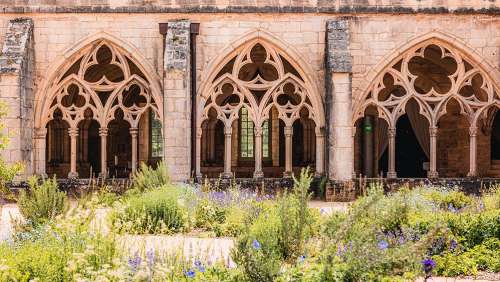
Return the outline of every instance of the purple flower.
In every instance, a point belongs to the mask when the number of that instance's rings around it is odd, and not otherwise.
[[[458,208],[457,210],[451,203],[448,205],[448,210],[454,213],[458,212]]]
[[[128,263],[133,272],[136,272],[142,261],[141,257],[140,257],[137,252],[134,257],[130,258],[129,257]]]
[[[198,270],[199,271],[203,273],[204,271],[205,273],[205,268],[201,262],[202,261],[196,260],[194,263],[195,266]]]
[[[188,278],[194,278],[196,274],[195,271],[194,271],[190,269],[188,269],[188,270],[184,272],[185,276]]]
[[[422,264],[425,274],[426,272],[426,278],[428,278],[431,276],[432,272],[432,271],[436,266],[436,265],[435,261],[430,258],[429,258],[422,260]]]
[[[484,210],[484,204],[481,200],[479,207],[480,212],[481,211]]]
[[[382,250],[386,250],[389,246],[389,243],[388,242],[384,240],[380,240],[378,243],[378,248]]]
[[[155,253],[154,249],[151,249],[146,252],[147,263],[149,268],[150,267],[151,268],[153,266],[155,258]]]
[[[457,242],[453,239],[452,241],[451,239],[450,246],[450,250],[453,251],[455,250],[457,246]]]
[[[252,247],[256,250],[260,250],[261,249],[261,245],[259,241],[255,239],[254,239],[252,243]]]

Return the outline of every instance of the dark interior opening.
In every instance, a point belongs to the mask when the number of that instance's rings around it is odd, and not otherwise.
[[[500,160],[500,115],[497,113],[495,116],[492,127],[491,136],[491,159],[494,160]]]

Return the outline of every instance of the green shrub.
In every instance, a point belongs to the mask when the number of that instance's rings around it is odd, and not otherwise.
[[[169,186],[164,186],[158,189],[149,191],[142,194],[134,195],[128,198],[123,205],[116,208],[112,215],[112,225],[119,232],[123,232],[137,234],[170,234],[168,233],[183,231],[187,224],[187,211],[181,199],[181,191],[175,187]]]
[[[437,266],[436,270],[439,275],[447,276],[472,275],[476,275],[479,270],[493,272],[499,272],[500,270],[500,244],[500,239],[495,238],[486,239],[482,244],[477,245],[470,249],[462,252],[459,248],[453,251],[448,251],[442,254],[434,256]]]
[[[215,227],[225,222],[227,209],[207,199],[201,199],[198,203],[195,212],[195,226],[198,227],[205,228],[209,230],[213,230],[218,227]]]
[[[466,195],[460,191],[444,191],[434,190],[427,196],[441,208],[450,210],[457,209],[457,210],[465,208],[473,203],[473,198]]]
[[[479,213],[461,213],[442,215],[446,220],[448,226],[453,234],[460,239],[465,248],[471,248],[482,243],[485,240],[489,238],[500,238],[500,209],[490,210]]]
[[[162,161],[158,163],[156,168],[151,167],[145,164],[146,163],[141,163],[141,168],[134,173],[133,178],[132,187],[140,192],[170,184],[170,178],[168,168],[165,163]]]
[[[56,179],[50,179],[39,181],[35,176],[29,179],[29,185],[30,187],[28,191],[21,190],[19,197],[18,203],[20,211],[24,218],[34,225],[38,225],[54,219],[57,216],[63,213],[67,207],[67,199],[66,194],[58,189],[58,185]]]

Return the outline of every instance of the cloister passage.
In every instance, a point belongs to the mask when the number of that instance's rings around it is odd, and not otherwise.
[[[322,101],[313,90],[303,71],[285,52],[260,37],[249,41],[237,48],[223,60],[210,77],[210,82],[198,98],[200,113],[198,117],[197,152],[196,175],[201,176],[216,177],[220,175],[227,177],[276,177],[289,176],[303,167],[309,166],[319,174],[323,173],[324,136],[323,132],[324,120]]]
[[[394,59],[375,79],[360,103],[356,106],[354,124],[356,131],[354,140],[356,173],[369,177],[381,176],[390,178],[399,177],[435,177],[500,176],[500,170],[496,170],[497,147],[500,127],[496,113],[499,102],[497,87],[474,61],[448,43],[435,39],[431,39],[413,46]]]

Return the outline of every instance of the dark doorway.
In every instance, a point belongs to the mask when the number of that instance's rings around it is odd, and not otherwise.
[[[132,157],[131,150],[131,143],[130,126],[128,122],[122,119],[116,119],[108,124],[109,131],[107,145],[107,156],[109,173],[110,177],[123,178],[128,178],[131,171],[131,161]]]
[[[497,113],[494,119],[492,127],[491,136],[491,159],[494,160],[500,160],[500,116],[497,111]]]
[[[96,174],[101,171],[101,164],[100,160],[101,154],[101,145],[99,133],[99,128],[100,126],[94,119],[88,130],[88,153],[89,151],[88,157],[89,163],[92,168],[92,172]]]
[[[402,178],[418,178],[427,177],[427,172],[423,169],[424,162],[428,162],[428,159],[418,142],[407,115],[403,115],[399,119],[396,126],[396,167],[397,177]],[[386,149],[379,161],[379,166],[385,174],[388,172],[388,149]]]

